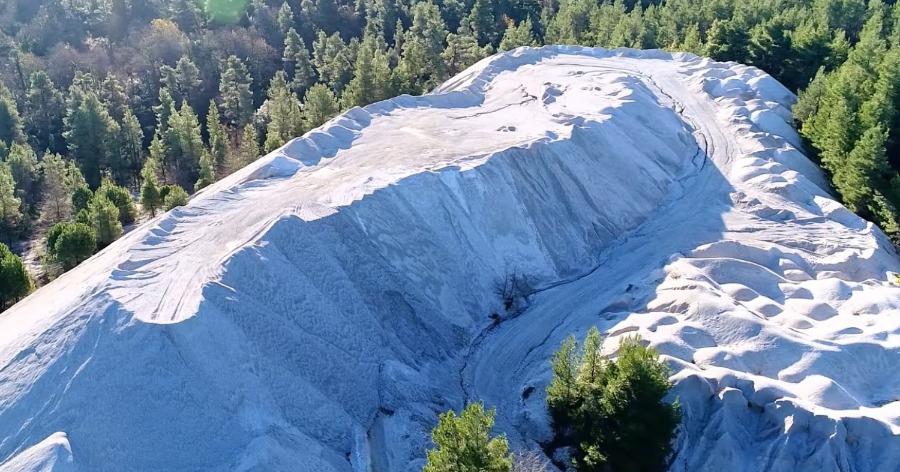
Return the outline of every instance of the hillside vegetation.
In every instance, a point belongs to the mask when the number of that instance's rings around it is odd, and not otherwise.
[[[0,5],[0,158],[0,240],[15,246],[16,240],[41,238],[54,224],[78,221],[94,228],[98,248],[122,234],[111,219],[88,211],[79,219],[79,200],[86,210],[85,196],[103,186],[128,188],[148,215],[185,203],[188,193],[198,190],[345,110],[404,93],[421,94],[494,51],[525,45],[571,44],[679,50],[756,65],[801,94],[794,117],[846,205],[897,238],[900,193],[897,104],[900,81],[900,9],[876,0],[681,0],[661,1],[519,0],[444,0],[438,3],[403,0],[255,0],[251,2],[206,0],[11,0]],[[54,248],[46,247],[47,261],[67,268],[85,256],[53,261]],[[126,225],[136,217],[119,201],[120,220]],[[93,205],[109,214],[108,205],[101,201]]]

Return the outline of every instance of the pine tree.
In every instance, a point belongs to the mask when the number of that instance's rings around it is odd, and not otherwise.
[[[239,164],[237,168],[241,168],[255,161],[260,156],[259,141],[258,133],[253,125],[248,124],[244,129],[240,139],[239,145],[237,151]]]
[[[493,8],[491,0],[475,0],[471,10],[467,18],[470,26],[479,45],[491,44],[495,38],[496,32],[495,20]]]
[[[276,17],[276,21],[279,30],[283,35],[287,35],[290,30],[294,29],[294,13],[288,2],[283,2]]]
[[[252,81],[247,68],[240,59],[233,55],[227,58],[223,65],[220,86],[219,102],[221,107],[221,112],[227,123],[234,127],[242,127],[251,121],[253,110],[253,96],[250,88]]]
[[[182,56],[178,61],[175,68],[170,67],[165,65],[161,67],[162,82],[171,93],[174,103],[185,101],[194,105],[199,93],[199,88],[202,82],[199,69],[187,56]]]
[[[23,125],[17,107],[15,100],[8,88],[0,81],[0,142],[4,143],[8,146],[15,142],[24,142]]]
[[[215,167],[218,170],[223,168],[225,162],[228,143],[226,130],[220,121],[218,109],[215,103],[211,103],[207,116],[207,120],[206,125],[209,138],[209,149],[210,153],[213,158]]]
[[[458,417],[452,410],[440,415],[438,424],[432,432],[433,441],[437,447],[427,451],[427,462],[423,469],[424,472],[510,472],[512,468],[512,456],[508,451],[508,442],[504,436],[492,437],[490,433],[494,423],[495,410],[485,411],[482,403],[472,403],[467,406]]]
[[[184,189],[177,185],[173,185],[171,186],[167,186],[164,199],[164,207],[165,211],[169,211],[177,207],[186,205],[190,197]]]
[[[108,246],[122,235],[123,231],[122,225],[119,219],[119,210],[115,204],[103,195],[95,195],[90,204],[89,211],[91,222],[91,226],[94,230],[97,246],[101,248]]]
[[[169,123],[164,138],[166,153],[169,158],[166,164],[170,166],[174,178],[179,185],[186,186],[192,186],[197,181],[200,158],[205,150],[200,130],[200,126],[196,115],[187,103],[183,102],[181,108],[169,118]]]
[[[69,153],[78,163],[89,186],[96,188],[100,183],[101,171],[109,166],[111,143],[118,132],[118,127],[109,114],[106,108],[95,94],[89,92],[84,94],[83,98],[77,106],[69,108],[65,121],[67,130],[64,135],[68,143]]]
[[[64,270],[69,270],[88,258],[92,255],[96,246],[95,234],[90,226],[79,223],[62,222],[52,227],[47,236],[47,251],[49,256],[60,264]]]
[[[692,23],[685,29],[684,38],[677,49],[684,52],[690,52],[696,54],[702,54],[703,50],[703,45],[698,24]]]
[[[36,154],[27,144],[13,143],[8,155],[7,162],[10,168],[15,183],[17,196],[21,199],[27,212],[33,214],[39,199],[39,166]]]
[[[357,59],[355,64],[353,78],[348,85],[341,98],[344,108],[351,108],[355,106],[364,106],[374,102],[379,99],[381,94],[376,87],[376,73],[375,66],[376,56],[379,52],[375,43],[375,39],[371,37],[366,37],[362,43],[357,55]]]
[[[40,151],[49,150],[53,152],[64,152],[64,142],[62,138],[63,126],[63,117],[65,113],[65,104],[61,93],[46,73],[42,71],[37,71],[31,74],[29,81],[30,85],[26,95],[25,116],[25,128],[34,148]]]
[[[500,43],[498,50],[503,51],[514,49],[523,46],[536,46],[537,44],[533,36],[532,23],[527,16],[525,20],[516,25],[510,20]]]
[[[139,182],[139,172],[142,165],[144,156],[143,143],[144,136],[140,123],[130,108],[125,111],[125,115],[120,125],[116,141],[117,157],[112,166],[112,173],[117,183],[131,185]]]
[[[315,75],[315,71],[309,53],[303,40],[293,27],[287,33],[285,41],[285,47],[283,58],[289,76],[292,77],[292,83],[294,91],[299,94],[303,93],[314,83]]]
[[[337,32],[328,37],[323,31],[319,31],[317,39],[313,45],[313,63],[320,80],[330,87],[336,94],[340,94],[344,87],[351,78],[352,70],[350,51]]]
[[[265,147],[265,152],[270,152],[281,146],[289,140],[302,134],[302,115],[299,101],[293,93],[290,86],[287,82],[283,71],[279,71],[272,80],[268,92],[269,97],[265,105],[265,109],[268,120]]]
[[[98,196],[102,196],[116,205],[120,222],[124,225],[134,222],[137,216],[137,211],[133,197],[127,188],[115,185],[110,179],[104,179],[101,185],[94,194],[94,200]]]
[[[53,224],[70,219],[73,215],[73,195],[76,188],[84,185],[84,180],[74,161],[67,161],[57,154],[46,154],[43,159],[41,165],[43,171],[41,220],[48,223]]]
[[[200,168],[199,172],[198,179],[195,185],[195,191],[198,191],[213,183],[215,180],[215,171],[214,160],[212,156],[209,152],[204,150],[201,156],[199,164]]]
[[[33,290],[33,283],[21,259],[10,251],[8,247],[4,244],[0,243],[0,309],[24,297]]]
[[[447,37],[447,31],[437,6],[429,1],[416,4],[413,11],[413,24],[405,34],[403,41],[401,59],[396,72],[404,92],[418,93],[434,86],[446,79],[447,75],[447,69],[441,55],[444,48],[443,42]]]
[[[304,98],[302,116],[303,124],[303,128],[308,130],[320,126],[333,117],[339,112],[337,101],[333,93],[324,84],[316,84],[309,89]]]
[[[466,29],[461,27],[458,34],[449,34],[447,38],[447,46],[441,55],[445,63],[450,76],[456,75],[481,59],[490,55],[492,52],[489,45],[484,48],[480,48],[475,37]]]
[[[129,100],[123,85],[116,76],[111,73],[100,83],[99,97],[101,101],[106,107],[109,115],[115,122],[120,123],[124,120],[127,111],[130,111],[130,107]]]
[[[150,213],[151,217],[155,217],[157,209],[161,207],[163,202],[160,193],[158,178],[158,162],[152,158],[148,158],[145,162],[141,172],[143,182],[141,187],[140,200],[142,208]]]
[[[153,110],[156,115],[157,121],[156,132],[161,136],[165,133],[171,116],[175,113],[176,109],[174,98],[168,88],[164,87],[159,89],[159,98],[160,104],[153,106]]]
[[[9,164],[5,162],[0,162],[0,234],[4,234],[8,243],[12,243],[14,233],[18,231],[19,226],[22,221],[23,215],[21,209],[21,200],[15,196],[15,182]]]

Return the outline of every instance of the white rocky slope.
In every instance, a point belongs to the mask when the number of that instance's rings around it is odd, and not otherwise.
[[[0,471],[192,470],[412,471],[420,469],[437,413],[479,398],[498,408],[498,426],[517,448],[532,448],[550,435],[542,402],[551,353],[565,336],[598,325],[609,334],[610,353],[621,335],[637,333],[670,359],[685,417],[672,470],[894,470],[900,468],[900,374],[900,290],[886,282],[900,262],[882,234],[832,200],[818,171],[796,148],[799,140],[789,125],[790,92],[754,68],[665,52],[552,47],[519,50],[486,59],[427,96],[398,98],[349,112],[198,194],[188,205],[153,220],[0,316]],[[505,301],[497,289],[516,279],[515,289]]]

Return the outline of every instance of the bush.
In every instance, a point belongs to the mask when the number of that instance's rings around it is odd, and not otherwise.
[[[512,467],[512,458],[508,451],[508,443],[504,436],[490,438],[490,432],[493,427],[495,410],[485,411],[482,403],[474,403],[468,405],[458,418],[452,410],[440,415],[438,424],[432,432],[433,441],[438,448],[427,451],[427,463],[422,472],[510,472]]]
[[[93,197],[93,194],[87,186],[83,185],[76,187],[72,195],[72,201],[75,214],[82,210],[88,209]]]
[[[53,259],[61,264],[64,270],[69,270],[92,255],[96,246],[95,236],[92,228],[84,224],[63,222],[54,226],[48,234],[48,253]]]
[[[167,189],[164,198],[164,207],[166,211],[168,211],[178,206],[186,205],[189,197],[186,191],[178,185],[170,185],[165,187]]]
[[[126,187],[117,186],[108,180],[104,180],[103,184],[98,189],[95,195],[102,195],[115,204],[119,212],[119,220],[124,225],[134,222],[137,215],[137,211],[133,197]]]
[[[572,461],[577,472],[598,471],[639,472],[664,470],[681,416],[679,403],[667,404],[663,400],[672,386],[668,379],[670,372],[654,349],[643,346],[638,338],[625,338],[620,345],[617,359],[612,361],[601,354],[602,341],[598,330],[592,327],[584,342],[583,349],[579,352],[574,337],[570,336],[552,359],[554,378],[547,392],[547,401],[557,438],[560,443],[572,449]]]
[[[0,308],[17,301],[25,296],[33,290],[33,284],[22,261],[18,256],[11,252],[5,244],[0,243]]]
[[[95,234],[97,246],[101,248],[107,246],[120,237],[123,232],[122,226],[119,220],[119,214],[117,206],[104,196],[98,194],[93,198],[90,208],[91,225]]]

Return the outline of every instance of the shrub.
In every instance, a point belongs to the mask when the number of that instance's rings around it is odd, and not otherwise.
[[[101,248],[107,246],[120,237],[123,232],[122,226],[119,220],[118,207],[103,195],[95,195],[91,203],[90,209],[91,225],[95,234],[97,246]]]
[[[109,180],[104,180],[102,184],[97,190],[95,195],[102,195],[115,204],[119,212],[119,221],[124,225],[134,222],[137,215],[137,211],[132,194],[124,187],[115,185]]]
[[[83,185],[76,187],[72,195],[72,203],[74,208],[74,212],[77,213],[82,210],[88,209],[93,197],[93,194],[87,186]]]
[[[164,207],[166,211],[168,211],[178,206],[186,205],[189,197],[186,191],[178,185],[165,186],[168,189],[165,194],[164,201]]]
[[[440,415],[438,424],[432,432],[433,441],[438,448],[427,451],[427,463],[422,472],[510,472],[512,467],[512,458],[508,451],[508,443],[504,436],[490,438],[490,432],[493,427],[495,410],[485,411],[482,403],[474,403],[468,405],[458,418],[452,410]]]
[[[663,400],[672,386],[668,379],[670,372],[654,349],[643,346],[638,338],[624,338],[620,344],[617,360],[613,361],[601,354],[602,341],[598,329],[592,328],[584,341],[583,348],[579,353],[574,337],[570,336],[552,359],[554,378],[547,392],[547,401],[557,438],[560,443],[571,448],[573,465],[578,472],[595,471],[639,472],[663,470],[681,417],[679,403],[667,404]]]
[[[0,307],[5,306],[22,298],[32,291],[34,287],[31,279],[22,261],[18,256],[11,252],[5,244],[0,243]]]
[[[54,226],[48,234],[48,254],[55,260],[61,264],[64,270],[69,270],[92,255],[96,246],[95,236],[92,228],[84,224],[63,222]]]

